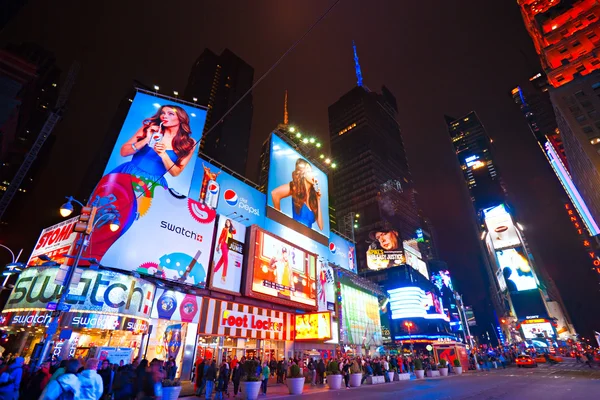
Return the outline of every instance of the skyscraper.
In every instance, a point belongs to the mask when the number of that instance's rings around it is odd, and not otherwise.
[[[357,85],[328,108],[331,151],[337,165],[332,177],[332,188],[339,229],[343,232],[347,230],[343,222],[352,223],[358,214],[354,235],[357,247],[358,266],[366,267],[366,250],[370,231],[388,226],[398,229],[401,239],[405,240],[414,238],[419,225],[419,221],[411,176],[400,130],[396,120],[397,112],[396,98],[384,85],[379,94],[370,90],[362,84],[362,75],[355,50],[355,60],[357,72]]]
[[[227,48],[219,56],[206,48],[195,63],[192,68],[184,94],[186,100],[195,102],[200,105],[208,107],[208,111],[203,135],[200,145],[200,151],[227,166],[241,175],[245,175],[248,149],[251,129],[253,110],[252,94],[248,94],[229,114],[225,115],[230,108],[250,89],[253,83],[254,69]]]

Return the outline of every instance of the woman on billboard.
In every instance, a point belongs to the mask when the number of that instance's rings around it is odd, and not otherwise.
[[[230,219],[226,219],[225,223],[218,240],[217,247],[217,252],[221,252],[221,257],[215,266],[213,273],[216,273],[223,265],[223,269],[221,281],[225,284],[227,276],[228,258],[229,252],[228,243],[228,239],[232,238],[236,231]]]
[[[173,105],[161,106],[154,116],[144,120],[141,128],[121,147],[120,155],[124,157],[133,156],[131,160],[116,167],[111,173],[122,173],[137,176],[158,183],[164,187],[169,187],[164,176],[167,171],[174,177],[178,176],[184,169],[192,156],[195,140],[191,137],[190,120],[188,114],[183,108]]]
[[[292,211],[293,219],[310,228],[316,222],[320,230],[323,230],[323,219],[321,209],[321,192],[318,186],[318,181],[313,173],[311,165],[304,159],[298,158],[295,165],[295,169],[292,173],[292,179],[288,184],[284,184],[278,187],[271,192],[273,206],[276,210],[281,211],[280,203],[283,198],[292,197]]]

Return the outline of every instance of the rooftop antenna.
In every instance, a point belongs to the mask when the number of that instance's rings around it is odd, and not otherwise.
[[[357,79],[357,85],[361,87],[363,86],[363,81],[361,69],[359,62],[359,58],[358,58],[356,46],[354,41],[352,42],[353,46],[354,56],[355,68]]]
[[[288,92],[286,88],[285,92],[284,103],[284,115],[283,124],[287,126],[289,122],[288,105]]]

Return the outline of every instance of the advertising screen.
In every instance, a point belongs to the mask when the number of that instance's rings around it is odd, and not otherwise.
[[[90,237],[90,244],[84,252],[84,257],[92,257],[100,261],[101,265],[112,268],[132,271],[203,288],[206,284],[208,265],[212,247],[216,214],[213,210],[198,202],[161,187],[150,189],[142,182],[124,174],[114,174],[103,177],[91,197],[110,207],[101,208],[118,215],[120,229],[113,233],[107,225],[97,225]]]
[[[499,250],[520,245],[520,240],[510,215],[506,210],[505,206],[502,203],[501,205],[485,210],[484,209],[485,218],[485,222],[491,238],[494,249]]]
[[[368,248],[366,256],[368,269],[378,270],[406,264],[406,260],[398,230],[392,229],[383,229],[370,232],[369,236],[372,242]]]
[[[439,271],[431,274],[431,280],[434,285],[439,289],[442,294],[447,291],[452,294],[454,291],[449,271],[447,270]]]
[[[246,294],[250,296],[264,299],[278,303],[314,310],[317,308],[317,300],[316,271],[317,257],[313,254],[255,227],[254,226],[251,240],[253,253],[248,266],[246,281]]]
[[[411,286],[396,289],[388,290],[389,298],[389,306],[392,320],[411,318],[440,319],[449,321],[448,316],[444,313],[443,302],[434,292],[427,292],[420,288]]]
[[[85,312],[119,314],[147,318],[150,314],[153,301],[155,286],[151,283],[145,280],[111,271],[83,269],[80,282],[76,285],[71,285],[69,293],[65,303],[71,306],[70,311],[81,311]],[[58,267],[32,267],[25,270],[19,276],[14,289],[9,298],[4,309],[5,311],[35,309],[45,309],[49,303],[59,301],[61,286],[55,284],[54,281],[59,271]]]
[[[197,168],[195,169],[189,194],[190,198],[208,206],[219,214],[225,215],[234,220],[246,226],[254,225],[263,226],[266,203],[266,196],[257,189],[201,158],[197,162]]]
[[[309,162],[281,138],[273,134],[271,140],[270,168],[268,178],[267,205],[284,214],[298,223],[307,227],[327,237],[330,235],[329,214],[328,176]]]
[[[429,275],[426,262],[423,261],[421,253],[417,250],[418,248],[418,243],[414,238],[413,240],[405,241],[403,243],[403,247],[405,254],[406,265],[409,265],[414,269],[421,273],[425,278],[429,278]]]
[[[246,227],[242,224],[231,218],[220,215],[215,240],[212,262],[210,282],[210,288],[233,294],[240,294],[240,287],[242,275],[242,267],[244,259],[244,247],[246,232]]]
[[[501,250],[495,251],[502,274],[501,279],[504,279],[504,284],[509,292],[523,291],[538,288],[534,276],[533,271],[525,254],[522,248],[515,248],[511,249]]]
[[[318,280],[317,289],[318,311],[328,311],[335,312],[335,288],[334,273],[333,269],[326,264],[324,260],[319,258],[317,262],[318,266],[317,272]]]
[[[526,339],[542,338],[553,338],[555,335],[554,330],[552,326],[549,322],[533,323],[527,323],[523,322],[521,325],[521,328]]]
[[[38,258],[42,255],[47,256],[54,261],[60,264],[66,264],[66,257],[70,252],[73,244],[77,235],[73,230],[75,224],[78,220],[77,216],[61,222],[43,230],[26,265],[29,266],[34,266],[44,262]]]
[[[382,335],[378,300],[376,296],[345,284],[340,285],[342,301],[343,334],[346,338],[345,342],[350,344],[366,346],[366,347],[382,345]]]
[[[320,313],[298,314],[295,317],[295,340],[330,340],[332,336],[331,313],[327,312],[318,312]]]
[[[329,254],[327,258],[330,263],[345,269],[356,273],[357,268],[356,259],[355,244],[332,232],[329,238]]]
[[[151,318],[163,319],[171,321],[176,321],[198,323],[199,321],[202,298],[197,296],[192,295],[176,291],[167,290],[160,288],[156,290],[156,300],[152,309]]]
[[[124,122],[103,175],[115,173],[129,174],[138,178],[147,183],[156,182],[161,186],[170,188],[182,195],[188,195],[196,160],[196,143],[201,139],[206,117],[206,110],[190,106],[173,100],[138,92],[134,98],[127,116]]]
[[[548,318],[548,312],[539,289],[536,289],[511,293],[510,298],[515,315],[520,319],[543,318]]]

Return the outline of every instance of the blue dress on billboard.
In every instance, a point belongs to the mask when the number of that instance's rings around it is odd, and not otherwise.
[[[164,187],[168,187],[168,185],[164,175],[167,171],[160,156],[150,147],[147,145],[134,154],[131,160],[116,167],[111,173],[122,173],[140,177],[157,183]],[[176,163],[178,158],[174,150],[166,150],[167,154],[173,163]]]
[[[293,219],[297,221],[310,228],[311,228],[315,221],[316,220],[315,213],[309,209],[305,202],[300,209],[300,213],[296,213],[296,210],[294,206],[292,206],[292,211]]]

